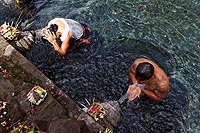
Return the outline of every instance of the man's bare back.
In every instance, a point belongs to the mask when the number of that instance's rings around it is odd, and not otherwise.
[[[141,93],[143,93],[150,97],[151,98],[156,101],[160,101],[164,100],[167,96],[169,89],[169,80],[167,76],[163,70],[155,63],[152,61],[145,58],[139,58],[135,60],[131,66],[129,74],[131,81],[132,79],[133,84],[140,84],[144,85],[141,88],[139,87],[141,89]],[[128,91],[126,92],[135,95],[133,91],[137,88],[138,90],[138,87],[129,87]],[[147,77],[146,76],[147,80],[139,80],[146,77],[144,76],[146,75],[142,75],[143,71],[147,71],[147,75],[152,73],[151,77]],[[139,69],[138,68],[139,65],[140,64],[144,64],[142,70],[139,71],[142,71],[138,74]],[[148,66],[150,66],[150,64],[153,68],[151,73],[148,73]],[[130,94],[129,99],[130,100],[134,100],[132,99]],[[137,72],[137,68],[138,70]],[[137,79],[136,77],[137,75]]]

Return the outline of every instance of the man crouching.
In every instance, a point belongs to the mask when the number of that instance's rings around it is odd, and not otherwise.
[[[135,60],[131,66],[129,74],[130,78],[133,83],[133,85],[130,85],[127,92],[129,94],[128,97],[129,100],[133,100],[142,93],[146,94],[148,96],[152,99],[159,102],[163,100],[167,97],[169,90],[169,80],[166,74],[165,73],[157,64],[150,60],[145,58],[139,58]]]

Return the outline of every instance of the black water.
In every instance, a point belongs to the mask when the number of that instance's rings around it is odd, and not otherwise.
[[[94,30],[94,36],[90,45],[76,52],[70,51],[64,58],[60,58],[55,52],[51,45],[38,42],[27,54],[27,58],[69,96],[78,103],[84,103],[86,97],[90,102],[95,97],[96,101],[118,100],[126,91],[131,82],[128,76],[128,71],[130,66],[135,58],[143,56],[149,57],[157,63],[167,74],[170,80],[170,91],[167,99],[159,103],[155,102],[147,97],[143,96],[136,100],[122,105],[122,119],[115,131],[117,133],[163,133],[167,132],[174,133],[186,132],[195,133],[200,132],[200,91],[200,60],[200,0],[156,0],[152,1],[144,0],[89,0],[72,1],[64,0],[34,0],[36,6],[35,23],[31,28],[41,28],[46,25],[48,21],[56,17],[67,17],[89,25]],[[9,12],[8,7],[3,3],[1,10],[6,8],[6,12]],[[6,19],[11,18],[1,13],[1,18]]]

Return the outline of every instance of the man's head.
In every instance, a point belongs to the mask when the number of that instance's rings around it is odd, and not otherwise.
[[[51,24],[50,27],[47,28],[51,31],[49,32],[51,32],[55,34],[55,36],[58,29],[58,25],[54,24]]]
[[[153,65],[147,62],[143,62],[141,63],[137,66],[136,71],[135,78],[140,81],[148,80],[152,77],[154,73],[154,69]]]
[[[43,31],[45,32],[41,32],[39,33],[43,42],[45,43],[49,42],[45,39],[44,40],[44,36],[48,33],[47,32],[48,29],[53,35],[54,33],[57,37],[56,31],[57,33],[58,27],[59,26],[55,24],[51,24],[48,28],[47,26],[47,30]]]

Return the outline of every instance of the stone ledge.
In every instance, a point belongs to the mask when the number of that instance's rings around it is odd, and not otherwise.
[[[22,120],[27,117],[31,119],[36,125],[39,130],[46,131],[48,127],[51,120],[56,116],[65,116],[74,119],[80,120],[84,120],[87,125],[90,129],[91,132],[97,132],[106,130],[101,125],[97,123],[88,115],[81,110],[78,105],[65,94],[50,80],[40,71],[32,64],[20,53],[11,45],[7,42],[0,35],[0,64],[1,68],[0,75],[0,89],[1,93],[0,96],[0,100],[8,102],[8,106],[16,108],[9,108],[7,114],[4,118],[0,118],[0,122],[12,120],[11,124],[19,120]],[[47,90],[48,95],[42,103],[38,106],[31,106],[30,102],[27,99],[27,95],[30,90],[37,85],[38,85]],[[0,133],[6,130],[2,128],[4,127],[0,127]],[[57,95],[60,93],[61,91],[61,95]]]

